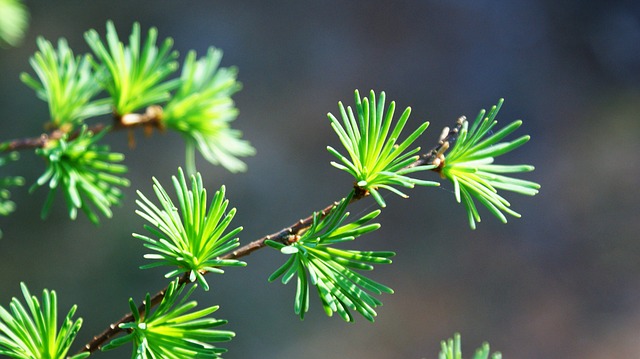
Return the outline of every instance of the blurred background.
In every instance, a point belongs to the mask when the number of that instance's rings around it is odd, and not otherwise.
[[[383,91],[401,108],[412,106],[410,130],[426,120],[432,123],[420,146],[431,149],[443,127],[452,125],[459,115],[471,117],[505,97],[498,119],[503,125],[522,118],[525,124],[515,135],[531,134],[531,142],[505,158],[502,163],[531,163],[537,170],[522,177],[542,184],[541,194],[532,198],[508,195],[514,209],[524,216],[504,225],[485,211],[477,231],[469,230],[464,208],[455,202],[451,185],[411,190],[409,200],[387,196],[388,207],[379,218],[383,228],[361,240],[360,248],[396,250],[393,266],[379,266],[370,276],[394,288],[396,294],[383,296],[375,324],[358,317],[353,324],[325,316],[317,299],[303,322],[293,312],[294,284],[267,283],[266,279],[285,259],[279,252],[264,249],[246,258],[247,268],[229,268],[224,276],[210,275],[211,291],[196,295],[201,305],[222,305],[216,316],[230,320],[226,328],[238,333],[224,358],[437,358],[441,340],[461,332],[466,358],[485,340],[509,359],[558,358],[640,358],[640,197],[638,189],[640,170],[640,1],[455,1],[176,1],[28,1],[32,18],[27,36],[20,47],[0,50],[0,140],[40,135],[48,114],[46,104],[18,80],[20,71],[32,72],[27,60],[36,51],[35,40],[39,34],[52,41],[64,36],[76,53],[89,51],[81,35],[92,27],[104,35],[106,20],[112,19],[122,37],[127,36],[134,21],[159,28],[160,38],[172,37],[182,56],[192,48],[202,55],[210,45],[224,50],[223,66],[238,66],[243,89],[235,98],[241,114],[235,124],[257,150],[246,173],[232,174],[200,160],[199,167],[211,191],[226,183],[230,203],[239,209],[234,224],[245,226],[240,239],[244,244],[280,229],[346,195],[353,180],[331,166],[327,145],[339,146],[325,113],[337,113],[337,101],[353,104],[353,89]],[[145,249],[130,233],[143,233],[143,220],[134,214],[135,189],[151,194],[151,176],[166,184],[184,162],[184,143],[177,133],[155,133],[150,139],[136,131],[137,147],[131,152],[124,132],[107,136],[112,149],[126,153],[131,183],[123,206],[115,209],[114,218],[93,227],[85,217],[69,221],[60,195],[53,214],[43,222],[38,215],[47,193],[43,188],[28,196],[27,189],[44,170],[43,159],[24,151],[19,162],[2,167],[3,175],[23,175],[28,185],[11,190],[18,211],[0,219],[0,303],[4,306],[19,293],[20,280],[38,295],[43,288],[56,289],[63,312],[75,303],[85,321],[74,351],[128,311],[127,299],[164,288],[163,269],[139,271]],[[95,358],[122,358],[130,355],[127,349],[95,354]],[[353,207],[354,213],[375,209],[372,199]]]

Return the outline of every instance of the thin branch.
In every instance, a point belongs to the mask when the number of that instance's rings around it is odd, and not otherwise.
[[[114,114],[113,119],[113,123],[110,129],[115,130],[131,129],[142,126],[149,135],[153,128],[164,130],[162,119],[163,110],[161,106],[154,105],[147,108],[143,114],[133,113],[122,115]],[[60,139],[72,129],[66,129],[64,125],[62,128],[57,128],[48,133],[44,133],[38,137],[9,140],[0,143],[0,153],[5,152],[42,148],[46,146],[49,141]],[[98,123],[88,127],[90,132],[97,133],[103,131],[109,125],[102,123]],[[75,131],[70,135],[70,139],[75,138],[80,131]],[[133,138],[130,138],[130,146],[133,146]]]
[[[436,165],[436,168],[432,171],[440,172],[445,164],[445,159],[444,154],[448,149],[454,145],[463,124],[466,120],[465,115],[458,118],[455,126],[451,130],[449,127],[445,127],[441,133],[438,144],[428,152],[420,157],[420,159],[407,167],[414,167],[420,165]]]
[[[61,129],[56,129],[48,133],[44,133],[38,137],[11,140],[0,143],[0,152],[10,152],[14,151],[41,148],[45,147],[49,141],[58,140],[68,133]],[[105,129],[107,126],[101,123],[88,127],[90,132],[97,133]],[[70,136],[70,139],[77,137],[78,131]]]
[[[295,241],[295,237],[312,225],[313,219],[313,214],[300,220],[288,227],[284,228],[277,232],[264,236],[241,247],[234,251],[225,255],[220,259],[237,259],[249,255],[255,251],[265,247],[268,239],[286,244],[290,244]],[[438,159],[444,159],[443,154],[454,142],[465,118],[461,116],[458,120],[453,130],[451,130],[447,127],[443,130],[438,143],[433,149],[423,155],[408,167],[412,167],[420,165],[439,164]],[[92,353],[100,349],[108,340],[124,331],[118,325],[133,321],[133,313],[128,313],[119,320],[112,324],[83,347],[78,353],[87,352],[87,351]],[[354,194],[351,199],[350,204],[368,196],[370,194],[354,184]],[[168,286],[152,296],[150,303],[151,307],[158,305],[163,299]],[[321,217],[326,216],[338,202],[334,202],[320,211]],[[179,284],[188,283],[189,279],[188,272],[179,279]],[[139,313],[144,313],[147,304],[143,302],[138,308]],[[438,166],[434,171],[440,171]]]

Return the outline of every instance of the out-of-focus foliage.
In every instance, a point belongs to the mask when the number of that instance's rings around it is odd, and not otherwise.
[[[441,350],[439,354],[439,359],[462,359],[461,339],[459,334],[456,333],[453,338],[441,342]],[[485,342],[481,347],[477,349],[472,359],[502,359],[502,356],[500,352],[494,352],[489,358],[490,352],[490,348],[489,344]]]
[[[109,113],[111,108],[109,99],[93,100],[94,96],[102,90],[97,79],[102,71],[94,72],[90,62],[90,55],[74,56],[65,39],[59,39],[57,51],[50,42],[41,37],[37,39],[38,50],[30,60],[31,65],[38,77],[39,81],[26,73],[21,74],[22,81],[35,90],[37,95],[48,103],[51,123],[56,129],[65,126],[64,130],[68,131],[81,124],[85,119]]]
[[[220,164],[232,172],[246,171],[246,164],[237,158],[255,154],[255,150],[248,141],[241,139],[242,133],[230,127],[230,123],[236,119],[238,111],[231,96],[241,89],[241,84],[236,81],[237,73],[237,68],[223,68],[219,66],[222,55],[221,51],[210,47],[205,57],[197,60],[195,52],[189,52],[184,63],[179,88],[165,108],[162,120],[167,127],[179,132],[184,136],[187,146],[187,160],[186,167],[189,174],[195,173],[195,149],[197,148],[207,161],[214,164]]]
[[[16,46],[20,44],[24,36],[29,23],[29,14],[27,9],[22,0],[0,0],[0,46]]]
[[[177,59],[178,51],[172,51],[173,40],[169,38],[165,39],[159,49],[156,45],[157,34],[157,28],[151,28],[147,35],[145,43],[141,44],[139,23],[134,23],[128,45],[125,45],[120,41],[114,25],[110,20],[107,22],[106,45],[102,41],[96,30],[90,30],[84,35],[88,44],[94,52],[98,61],[93,63],[97,70],[106,67],[108,75],[101,79],[102,86],[107,90],[113,100],[114,111],[119,115],[124,115],[140,109],[146,106],[163,102],[170,98],[170,91],[180,83],[177,79],[169,80],[166,78],[178,69]]]

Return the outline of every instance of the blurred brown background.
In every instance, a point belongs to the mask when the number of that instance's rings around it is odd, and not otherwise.
[[[285,260],[278,252],[264,250],[247,257],[248,268],[230,268],[225,276],[209,277],[213,290],[197,296],[202,305],[222,305],[217,315],[230,321],[227,328],[237,332],[225,358],[436,358],[440,341],[460,330],[467,358],[484,339],[510,359],[559,358],[567,359],[640,358],[640,211],[638,186],[640,171],[640,3],[636,1],[371,1],[353,2],[173,1],[28,1],[33,20],[22,47],[0,50],[0,136],[3,140],[40,134],[48,109],[18,78],[20,71],[31,71],[27,60],[34,52],[36,35],[54,41],[65,36],[76,52],[89,51],[81,35],[93,27],[103,34],[107,19],[113,19],[122,37],[128,35],[133,21],[159,28],[160,38],[172,37],[182,56],[191,48],[202,54],[212,45],[224,50],[223,66],[238,66],[244,88],[235,98],[241,114],[235,124],[259,152],[247,160],[249,172],[233,175],[200,161],[199,168],[212,190],[226,183],[232,205],[239,209],[234,223],[245,227],[240,240],[245,243],[279,229],[347,194],[352,179],[331,167],[326,145],[339,145],[325,113],[337,111],[337,100],[351,105],[353,89],[383,91],[401,107],[412,106],[411,129],[426,119],[433,123],[422,146],[432,147],[442,127],[452,124],[459,115],[474,116],[503,97],[507,100],[498,118],[503,125],[521,117],[525,122],[518,134],[532,134],[531,142],[505,159],[506,163],[532,163],[538,170],[524,177],[542,183],[542,192],[534,198],[507,196],[523,217],[503,226],[485,211],[478,230],[469,230],[463,207],[455,203],[450,185],[412,190],[408,201],[389,195],[380,230],[362,240],[364,248],[396,250],[394,265],[379,267],[370,275],[395,289],[395,295],[385,296],[375,324],[360,318],[352,325],[326,316],[315,299],[307,319],[301,322],[293,312],[294,285],[268,284],[265,278]],[[170,176],[184,163],[184,145],[178,134],[155,134],[150,140],[137,133],[138,147],[132,152],[127,149],[125,132],[108,137],[113,149],[126,153],[132,183],[123,206],[97,229],[83,217],[73,222],[66,218],[61,196],[54,214],[44,222],[38,216],[46,191],[41,189],[28,196],[27,189],[44,170],[42,159],[24,151],[20,162],[2,168],[3,173],[25,176],[28,186],[11,191],[18,208],[12,216],[0,218],[0,302],[5,307],[13,296],[19,296],[19,282],[24,280],[35,294],[46,288],[56,289],[63,309],[77,303],[85,322],[74,350],[128,310],[127,299],[159,290],[166,283],[161,270],[138,271],[145,249],[130,233],[142,231],[143,220],[134,214],[135,189],[151,194],[151,175],[168,185]],[[95,355],[101,358],[123,358],[131,355],[126,349]],[[353,210],[374,209],[371,200]]]

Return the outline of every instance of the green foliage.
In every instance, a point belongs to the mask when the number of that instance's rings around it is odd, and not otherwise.
[[[493,164],[495,157],[505,154],[528,142],[530,136],[526,135],[509,142],[498,142],[521,126],[522,121],[516,121],[496,132],[492,131],[497,123],[495,118],[503,102],[501,99],[498,104],[491,109],[488,115],[484,118],[485,110],[481,111],[469,129],[469,124],[465,119],[455,144],[446,156],[441,174],[453,182],[455,197],[459,203],[462,199],[467,210],[470,226],[475,229],[476,222],[480,222],[480,217],[474,202],[474,198],[486,207],[493,214],[503,222],[508,222],[503,212],[519,218],[521,216],[510,208],[510,203],[499,194],[497,190],[504,190],[532,196],[538,193],[540,185],[534,182],[518,179],[503,175],[505,173],[516,173],[532,171],[535,167],[528,165],[499,165]]]
[[[145,305],[145,313],[140,313],[132,298],[128,301],[135,320],[119,326],[129,332],[126,336],[115,339],[102,349],[109,350],[130,342],[133,344],[132,358],[138,359],[157,358],[172,359],[217,358],[227,350],[211,344],[230,340],[236,335],[232,331],[213,329],[228,322],[226,321],[206,317],[217,310],[219,306],[213,306],[193,312],[189,312],[198,305],[196,301],[185,302],[196,287],[195,284],[179,299],[187,284],[180,284],[177,279],[170,284],[164,297],[157,309],[152,314],[149,305]],[[145,303],[151,303],[151,297],[147,294]]]
[[[312,226],[289,245],[273,241],[265,242],[270,246],[279,250],[284,254],[289,255],[289,259],[269,277],[269,281],[273,281],[282,275],[282,281],[285,285],[297,274],[297,289],[294,304],[294,311],[303,319],[309,307],[309,282],[316,287],[326,313],[330,316],[336,311],[345,321],[354,321],[349,310],[355,310],[368,320],[373,321],[376,314],[374,308],[383,304],[366,291],[372,292],[376,294],[393,293],[392,289],[355,272],[354,270],[370,270],[374,268],[371,264],[389,264],[394,252],[346,250],[335,248],[335,244],[351,241],[363,234],[376,230],[380,224],[366,224],[380,214],[379,210],[372,212],[353,222],[345,224],[348,215],[346,208],[354,192],[350,196],[334,206],[330,213],[325,216],[321,213],[314,213]]]
[[[24,183],[24,178],[11,176],[4,177],[0,177],[0,215],[6,216],[15,210],[15,203],[10,200],[10,193],[7,187],[16,186],[22,186]],[[18,159],[20,155],[16,152],[12,152],[6,156],[0,156],[0,168],[4,165],[9,161],[14,161]]]
[[[70,310],[65,318],[59,331],[57,329],[57,297],[55,291],[43,290],[42,305],[36,297],[31,295],[26,285],[21,282],[21,288],[27,307],[26,309],[18,299],[13,298],[8,310],[0,306],[0,356],[5,356],[16,359],[79,359],[87,357],[91,353],[82,353],[67,358],[67,354],[82,324],[82,318],[77,319],[74,323],[72,318],[76,310],[75,304]]]
[[[134,23],[128,46],[124,45],[119,39],[113,23],[107,21],[106,47],[95,30],[88,31],[85,35],[86,40],[100,62],[94,62],[94,67],[98,70],[105,66],[108,74],[102,81],[102,85],[111,96],[116,113],[120,115],[131,113],[148,105],[164,102],[170,98],[170,91],[178,85],[178,80],[163,81],[176,70],[178,66],[176,59],[178,55],[177,51],[171,51],[173,41],[168,37],[159,49],[156,45],[157,33],[157,28],[150,28],[146,40],[141,50],[140,27],[139,23]]]
[[[22,186],[24,183],[24,178],[20,177],[8,176],[0,177],[0,215],[4,216],[8,215],[15,210],[15,203],[10,200],[10,191],[7,189],[12,186]],[[5,156],[0,156],[0,167],[7,163],[7,161],[13,161],[18,160],[19,156],[17,152],[13,152]],[[2,232],[0,229],[0,239],[2,236]],[[2,148],[1,144],[0,148]]]
[[[42,38],[38,38],[37,43],[39,50],[30,60],[30,64],[36,73],[40,82],[27,73],[22,73],[21,78],[24,83],[35,90],[38,97],[48,102],[51,122],[57,129],[66,124],[68,131],[88,118],[109,113],[111,109],[108,99],[98,100],[91,99],[102,90],[97,80],[99,73],[94,73],[91,64],[89,55],[74,57],[73,53],[65,39],[59,39],[57,52],[50,42]]]
[[[0,46],[8,45],[13,46],[17,46],[23,38],[28,26],[29,18],[28,10],[21,0],[0,0]]]
[[[123,154],[110,152],[108,145],[97,145],[98,141],[106,134],[106,130],[95,134],[83,126],[75,139],[67,134],[58,140],[50,140],[44,148],[37,149],[36,153],[47,160],[47,169],[37,180],[31,188],[31,192],[47,183],[50,190],[42,211],[42,217],[46,219],[58,189],[62,188],[70,218],[75,219],[77,215],[77,209],[81,209],[94,224],[98,223],[99,219],[92,206],[109,219],[112,215],[111,206],[119,204],[122,197],[122,191],[115,186],[129,186],[129,180],[119,176],[128,170],[125,166],[117,163],[124,159]]]
[[[431,186],[438,186],[437,182],[427,181],[409,177],[411,173],[432,169],[436,167],[431,165],[409,167],[419,158],[420,147],[405,152],[413,143],[428,127],[428,122],[424,123],[402,142],[398,143],[399,137],[409,117],[411,109],[407,108],[403,113],[390,134],[391,126],[395,109],[395,102],[391,102],[385,115],[384,111],[385,99],[385,92],[381,93],[378,102],[372,90],[369,98],[360,99],[359,91],[355,90],[356,116],[349,106],[346,110],[340,101],[339,106],[343,125],[330,113],[328,114],[333,128],[338,135],[350,158],[345,157],[328,145],[327,150],[343,163],[332,162],[333,166],[349,173],[355,177],[357,186],[369,192],[381,207],[385,207],[385,203],[378,190],[382,188],[389,190],[403,197],[408,197],[393,186],[412,188],[416,185]]]
[[[439,359],[462,359],[462,353],[461,346],[460,335],[456,333],[453,338],[441,342],[441,350],[439,354]],[[490,349],[489,344],[485,342],[479,349],[477,349],[472,359],[489,359]],[[490,359],[501,359],[502,357],[501,353],[497,352],[491,355]]]
[[[207,272],[224,273],[218,266],[245,266],[244,262],[218,258],[240,245],[236,235],[242,230],[242,226],[224,234],[235,214],[235,207],[226,213],[228,202],[225,198],[225,186],[216,192],[207,211],[207,192],[203,185],[200,173],[191,176],[191,191],[187,186],[183,171],[179,168],[179,177],[171,177],[179,200],[179,211],[159,182],[154,178],[154,191],[161,205],[160,209],[139,191],[140,200],[135,201],[142,209],[135,212],[152,224],[143,226],[157,239],[134,233],[133,236],[144,241],[144,246],[158,253],[144,255],[145,258],[157,261],[140,268],[151,268],[161,266],[176,267],[165,275],[170,277],[188,273],[190,281],[198,281],[206,291],[210,288],[204,276]]]
[[[194,152],[196,146],[206,160],[214,164],[220,164],[232,172],[245,171],[247,166],[236,157],[254,155],[255,149],[246,141],[241,139],[241,132],[230,128],[229,123],[236,119],[238,112],[230,96],[240,90],[241,86],[236,80],[237,72],[235,68],[219,68],[222,51],[210,47],[206,56],[198,60],[194,51],[189,52],[184,63],[180,80],[180,86],[171,100],[167,103],[163,116],[163,123],[169,128],[179,132],[184,136],[187,144],[187,173],[195,173],[195,161]]]

